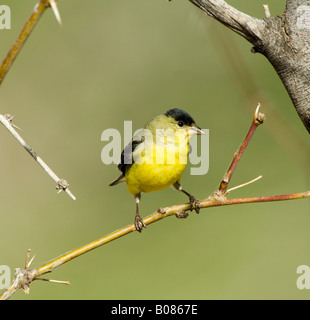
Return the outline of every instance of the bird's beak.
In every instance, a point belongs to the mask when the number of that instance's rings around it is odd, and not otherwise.
[[[196,134],[199,135],[205,135],[205,132],[199,127],[195,124],[193,124],[190,128],[189,126],[188,132],[189,136],[192,136]]]

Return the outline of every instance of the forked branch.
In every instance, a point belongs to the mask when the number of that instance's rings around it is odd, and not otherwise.
[[[28,38],[32,31],[35,26],[46,9],[50,6],[52,9],[58,22],[61,24],[60,16],[55,0],[40,0],[35,6],[31,14],[22,30],[19,35],[17,39],[9,51],[7,55],[3,61],[0,67],[0,86],[4,79],[18,54],[21,50],[25,42]],[[13,117],[7,114],[2,116],[0,113],[0,121],[16,139],[32,157],[44,170],[56,183],[56,187],[59,192],[63,190],[74,200],[77,198],[73,195],[68,188],[69,183],[65,180],[58,177],[49,167],[34,151],[22,138],[14,128],[19,128],[12,123]]]
[[[220,192],[224,197],[226,194],[226,190],[234,172],[237,166],[237,165],[241,158],[255,131],[259,125],[263,124],[263,123],[265,119],[265,115],[260,113],[259,114],[260,104],[258,104],[254,116],[251,126],[246,136],[237,153],[235,153],[233,160],[229,168],[222,181],[221,182],[218,192]]]
[[[267,6],[264,7],[265,13],[265,19],[257,19],[239,11],[223,0],[188,0],[202,10],[208,15],[214,18],[249,41],[253,45],[252,52],[257,52],[263,54],[273,66],[284,85],[293,103],[298,114],[310,134],[310,84],[309,80],[310,64],[310,50],[309,21],[308,17],[310,11],[309,0],[286,0],[286,10],[282,14],[272,17]]]
[[[110,234],[69,252],[35,269],[29,270],[29,264],[26,263],[26,267],[22,269],[17,269],[13,280],[11,284],[0,297],[0,300],[10,298],[18,289],[22,288],[29,294],[29,286],[32,281],[37,280],[43,275],[50,272],[67,262],[101,246],[128,234],[136,230],[133,223]],[[257,127],[263,123],[265,116],[259,112],[259,105],[255,112],[254,117],[249,131],[239,149],[235,155],[231,165],[220,184],[220,187],[208,198],[200,202],[200,209],[212,207],[261,202],[268,202],[288,200],[293,200],[305,198],[310,198],[310,191],[301,193],[297,193],[285,195],[258,197],[229,199],[225,198],[228,192],[227,188],[233,173],[243,153],[251,139]],[[175,215],[178,217],[187,217],[186,211],[190,211],[190,204],[186,203],[158,209],[158,210],[144,219],[145,225],[149,225],[170,216]],[[69,283],[67,282],[52,280],[52,282]]]

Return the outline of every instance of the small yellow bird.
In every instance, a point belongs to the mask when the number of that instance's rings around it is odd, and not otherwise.
[[[121,155],[121,160],[117,167],[122,173],[117,179],[110,183],[110,187],[122,182],[126,182],[128,190],[134,197],[136,202],[136,212],[134,224],[137,231],[140,233],[145,225],[143,220],[139,214],[139,205],[142,191],[145,193],[162,190],[172,185],[177,190],[182,192],[188,196],[190,201],[191,209],[199,213],[200,207],[200,202],[193,196],[184,190],[181,185],[181,176],[187,164],[190,147],[189,142],[190,137],[196,134],[200,135],[205,134],[195,123],[192,117],[186,112],[177,108],[168,110],[166,113],[156,117],[148,123],[139,133],[135,135],[130,143],[126,146]]]

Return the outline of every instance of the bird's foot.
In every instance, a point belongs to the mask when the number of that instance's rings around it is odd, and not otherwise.
[[[200,211],[200,201],[193,196],[191,195],[189,196],[190,204],[190,210],[192,210],[190,211],[195,210],[195,211],[198,215]]]
[[[134,224],[137,231],[141,233],[142,229],[145,228],[146,228],[146,226],[142,218],[138,215],[135,216],[135,220]]]

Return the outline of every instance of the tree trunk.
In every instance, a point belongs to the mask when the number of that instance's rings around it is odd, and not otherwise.
[[[208,14],[242,36],[253,44],[252,52],[258,52],[262,54],[270,61],[283,83],[304,125],[310,134],[310,0],[287,0],[286,9],[282,14],[275,17],[269,17],[268,13],[264,19],[258,19],[241,12],[229,5],[223,0],[188,0]]]

